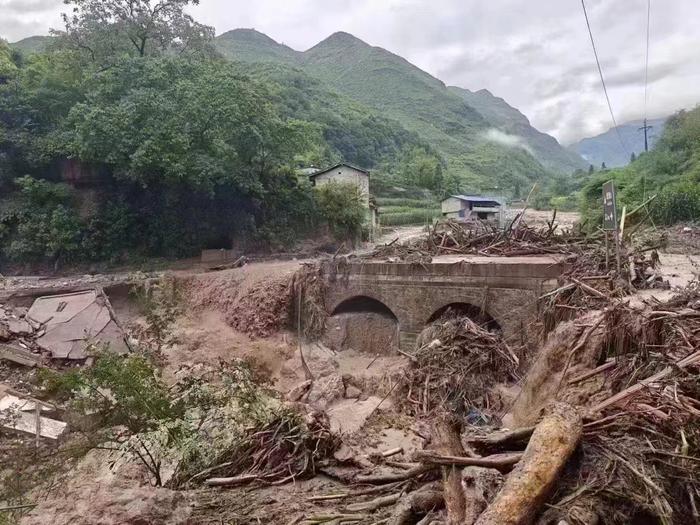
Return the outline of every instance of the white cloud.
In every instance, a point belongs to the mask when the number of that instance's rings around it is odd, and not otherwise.
[[[488,141],[497,143],[507,147],[523,149],[534,155],[534,153],[522,137],[504,132],[494,128],[490,128],[483,134],[483,138]]]
[[[527,2],[520,0],[381,0],[258,0],[251,2],[224,0],[203,0],[189,11],[201,22],[216,26],[218,34],[238,27],[253,27],[294,48],[303,51],[334,32],[342,30],[398,54],[449,84],[476,90],[485,88],[522,111],[538,129],[552,134],[564,143],[607,130],[611,123],[595,65],[581,8],[578,1],[538,0]],[[652,1],[649,116],[663,116],[681,108],[694,107],[700,100],[696,86],[700,85],[700,35],[695,28],[700,15],[699,0]],[[644,112],[643,78],[646,20],[646,0],[586,0],[593,31],[618,122],[642,117]],[[60,24],[59,13],[67,8],[59,0],[0,0],[0,35],[13,41],[34,34],[44,34]]]

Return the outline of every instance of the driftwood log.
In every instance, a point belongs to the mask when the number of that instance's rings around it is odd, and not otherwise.
[[[447,464],[442,467],[443,479],[443,489],[445,504],[447,511],[447,525],[462,525],[465,515],[465,502],[461,484],[461,468],[454,464]],[[449,456],[462,456],[466,455],[460,439],[460,426],[455,418],[445,415],[436,419],[433,431],[433,442],[438,453]]]
[[[388,525],[406,525],[415,523],[418,516],[428,514],[432,511],[442,508],[444,504],[444,500],[443,493],[439,485],[431,483],[401,498],[388,522]]]
[[[476,525],[527,525],[533,522],[546,499],[550,494],[566,462],[575,449],[581,437],[583,428],[581,415],[571,406],[557,403],[535,428],[522,459],[508,477],[493,502],[476,521]]]
[[[432,451],[425,450],[415,452],[412,457],[415,460],[425,464],[468,467],[471,466],[495,469],[503,473],[510,472],[517,463],[522,459],[523,452],[512,452],[495,454],[484,457],[470,457],[454,456],[438,454]]]

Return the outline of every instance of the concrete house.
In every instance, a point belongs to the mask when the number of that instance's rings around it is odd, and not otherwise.
[[[372,234],[377,225],[378,220],[376,208],[370,199],[369,184],[370,172],[345,163],[340,163],[324,170],[318,170],[308,176],[313,186],[319,186],[333,182],[356,185],[359,189],[363,204],[367,210],[367,222],[369,223]]]
[[[492,222],[500,227],[505,226],[505,203],[503,199],[499,197],[491,197],[460,195],[452,195],[442,201],[441,205],[443,218],[451,218],[466,222],[479,220]]]

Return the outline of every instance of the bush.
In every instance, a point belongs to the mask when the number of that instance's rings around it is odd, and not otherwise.
[[[360,238],[367,211],[363,202],[363,198],[358,187],[353,184],[330,182],[315,188],[315,198],[321,214],[336,239],[340,241],[353,240]]]
[[[70,191],[65,185],[52,183],[26,176],[15,181],[20,190],[11,207],[12,211],[0,218],[1,227],[5,247],[2,254],[12,260],[21,261],[39,261],[47,258],[56,265],[62,260],[71,260],[81,253],[82,226],[81,221],[72,205]]]
[[[663,224],[673,224],[677,222],[697,220],[700,218],[700,185],[689,182],[685,182],[668,186],[661,190],[651,208],[651,213],[655,220]]]

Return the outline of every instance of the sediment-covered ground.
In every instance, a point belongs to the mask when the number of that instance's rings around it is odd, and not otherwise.
[[[32,434],[0,429],[1,520],[22,524],[405,523],[688,523],[698,519],[699,388],[700,297],[693,255],[662,255],[655,267],[633,254],[634,274],[616,275],[599,271],[600,259],[573,240],[552,239],[544,229],[483,241],[476,249],[490,251],[557,250],[583,258],[540,303],[541,340],[534,347],[513,347],[475,318],[452,312],[426,327],[412,352],[399,351],[396,321],[377,311],[349,311],[328,317],[321,303],[323,280],[316,265],[308,261],[265,262],[215,272],[132,275],[112,280],[111,305],[125,332],[133,354],[119,360],[97,353],[94,366],[46,360],[40,368],[0,361],[0,379],[17,393],[52,404],[51,417],[69,424],[60,439],[41,438],[38,449]],[[432,248],[430,243],[415,238],[413,247],[391,247],[390,258]],[[432,245],[454,249],[473,241],[452,233]],[[6,305],[29,285],[6,282]],[[81,287],[81,279],[64,279],[66,285]],[[15,335],[6,333],[2,342],[13,344]]]

